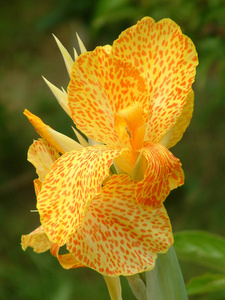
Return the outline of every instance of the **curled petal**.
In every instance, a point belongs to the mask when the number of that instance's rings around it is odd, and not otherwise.
[[[112,163],[114,157],[120,154],[120,151],[104,146],[95,146],[69,152],[59,158],[53,165],[50,173],[46,177],[46,181],[42,184],[42,188],[37,198],[37,205],[40,215],[41,222],[50,240],[60,246],[64,245],[68,238],[76,229],[82,221],[84,208],[87,202],[100,192],[102,181],[109,176],[109,168]]]
[[[145,81],[138,70],[129,63],[119,60],[107,53],[103,47],[98,47],[92,52],[88,52],[81,55],[76,61],[73,67],[71,75],[71,80],[68,89],[68,104],[70,108],[72,117],[78,128],[87,136],[93,139],[106,144],[114,144],[119,146],[123,145],[118,136],[114,128],[114,113],[123,109],[137,101],[142,105],[148,107],[148,88]]]
[[[68,269],[81,267],[85,267],[86,266],[82,264],[73,257],[71,253],[68,253],[60,255],[59,253],[60,247],[59,248],[58,244],[52,244],[50,251],[51,251],[51,254],[57,258],[60,264],[64,269]]]
[[[194,94],[193,90],[191,90],[188,95],[186,99],[186,102],[184,106],[181,114],[173,127],[167,147],[168,148],[170,148],[174,146],[182,137],[185,131],[189,124],[192,117],[193,112],[194,100]]]
[[[46,251],[50,249],[52,244],[52,242],[50,241],[45,233],[43,226],[39,226],[38,228],[33,231],[29,234],[25,235],[22,236],[22,240],[21,245],[22,243],[22,248],[24,251],[28,248],[26,247],[32,247],[34,251],[34,252],[41,253]]]
[[[54,161],[58,159],[59,158],[59,154],[56,149],[52,146],[46,141],[42,139],[37,140],[39,141],[34,141],[32,145],[30,147],[28,151],[28,161],[32,163],[36,169],[36,171],[39,176],[40,181],[44,181],[46,176],[49,172]]]
[[[118,176],[113,176],[104,187],[101,193],[94,197],[87,205],[83,221],[81,225],[68,241],[67,247],[77,260],[105,275],[111,276],[130,275],[152,269],[157,256],[156,253],[165,253],[173,243],[173,239],[170,222],[164,207],[151,208],[147,206],[138,205],[135,198],[135,190],[136,182],[132,180],[126,175],[120,175]]]
[[[183,184],[184,180],[184,176],[180,161],[166,148],[159,144],[150,144],[142,150],[143,154],[146,159],[148,163],[145,173],[144,179],[137,183],[136,192],[137,201],[141,204],[147,205],[151,207],[155,207],[160,206],[167,196],[171,190]]]
[[[163,19],[157,23],[151,18],[145,17],[135,25],[121,33],[119,37],[114,43],[112,47],[112,54],[119,58],[130,62],[140,70],[150,88],[150,102],[145,141],[156,143],[175,123],[181,112],[195,76],[195,69],[198,62],[197,54],[193,43],[187,36],[183,35],[178,25],[169,19]]]
[[[57,258],[61,266],[65,269],[77,268],[81,267],[85,267],[85,265],[76,260],[71,253],[66,253],[68,254],[58,255]]]

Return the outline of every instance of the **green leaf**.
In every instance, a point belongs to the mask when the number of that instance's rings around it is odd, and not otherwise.
[[[205,232],[201,231],[186,231],[182,232],[174,234],[174,247],[176,251],[178,258],[184,260],[189,261],[212,268],[212,269],[223,272],[225,273],[225,239],[222,237]]]
[[[205,275],[193,278],[190,281],[186,286],[188,295],[204,294],[204,293],[220,291],[221,290],[225,290],[225,275],[221,274],[205,274]]]

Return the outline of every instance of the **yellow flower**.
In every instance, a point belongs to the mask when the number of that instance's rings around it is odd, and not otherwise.
[[[82,53],[74,62],[57,39],[57,42],[63,54],[70,77],[70,81],[67,92],[61,91],[46,81],[66,112],[70,115],[76,125],[89,139],[89,144],[78,135],[81,145],[48,127],[38,118],[27,111],[25,113],[43,139],[34,142],[28,153],[28,159],[36,166],[39,177],[35,182],[38,209],[42,226],[22,239],[23,249],[30,245],[38,253],[51,248],[51,252],[58,258],[63,267],[68,268],[83,266],[91,267],[106,276],[130,275],[152,269],[158,253],[165,253],[173,243],[173,237],[170,222],[163,202],[171,190],[183,184],[184,177],[180,161],[167,149],[173,146],[180,140],[190,121],[192,115],[194,95],[191,86],[194,80],[196,66],[198,62],[196,51],[192,41],[182,33],[179,27],[169,19],[163,19],[156,24],[152,18],[147,17],[122,33],[112,46],[97,47],[94,51],[86,52],[81,43]],[[58,255],[59,248],[66,244],[69,254]],[[109,170],[112,164],[116,170],[116,175]]]

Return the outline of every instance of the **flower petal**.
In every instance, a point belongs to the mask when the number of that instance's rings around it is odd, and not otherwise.
[[[48,86],[56,98],[60,105],[69,116],[70,116],[70,110],[68,106],[68,96],[66,92],[64,90],[64,92],[59,89],[50,82],[43,76],[42,76],[45,82]]]
[[[185,99],[190,90],[192,84],[194,80],[195,72],[195,68],[198,63],[197,54],[194,46],[191,40],[181,32],[180,27],[170,19],[163,19],[157,23],[149,17],[145,17],[134,26],[124,31],[114,43],[112,49],[112,53],[119,58],[130,62],[140,70],[145,78],[150,88],[150,101],[148,121],[145,140],[151,142],[157,142],[175,123],[180,114],[185,103]]]
[[[167,148],[170,148],[174,146],[182,137],[191,120],[193,112],[194,102],[194,94],[193,90],[191,90],[188,95],[186,99],[186,102],[183,108],[182,112],[174,126],[173,126],[170,138],[168,143]]]
[[[53,36],[59,48],[64,60],[69,76],[70,76],[70,75],[72,68],[74,62],[72,58],[66,49],[55,35],[53,33]]]
[[[38,134],[47,141],[54,147],[62,154],[68,151],[81,148],[82,146],[75,141],[64,135],[54,130],[49,126],[44,123],[40,118],[30,112],[26,109],[24,112],[24,114],[28,119],[35,129]]]
[[[80,144],[84,147],[90,146],[89,145],[89,144],[85,138],[78,132],[78,130],[73,127],[72,128]]]
[[[74,64],[71,75],[71,80],[68,89],[68,104],[71,110],[71,114],[74,121],[78,128],[87,136],[97,141],[107,144],[111,144],[122,145],[114,128],[114,113],[123,109],[132,104],[136,101],[144,107],[148,108],[148,88],[145,81],[138,70],[129,63],[117,59],[106,52],[103,47],[98,47],[92,52],[88,52],[81,55]]]
[[[77,268],[81,267],[85,267],[85,265],[76,260],[71,253],[66,253],[68,254],[58,255],[57,258],[61,266],[65,269]]]
[[[69,240],[67,244],[67,248],[74,256],[78,260],[82,263],[104,275],[113,276],[126,275],[130,275],[152,269],[157,256],[156,253],[166,252],[173,242],[173,239],[170,222],[164,207],[151,208],[147,206],[138,205],[135,198],[135,190],[136,182],[132,180],[126,175],[120,175],[118,176],[113,176],[104,187],[101,193],[94,197],[88,204],[85,210],[85,215],[81,225]]]
[[[144,180],[137,183],[136,192],[136,197],[138,202],[151,207],[155,207],[160,206],[167,196],[171,190],[178,186],[182,185],[184,181],[184,175],[182,170],[180,161],[166,148],[159,144],[149,144],[148,147],[142,149],[143,154],[147,160],[148,164],[145,173]]]
[[[76,33],[77,38],[80,50],[81,54],[87,52],[87,50],[82,41],[78,34]]]
[[[104,146],[93,146],[69,152],[59,158],[53,165],[51,171],[46,177],[46,179],[42,186],[41,192],[38,194],[37,201],[37,205],[40,215],[41,222],[50,240],[60,246],[64,245],[70,234],[72,234],[81,223],[83,216],[83,211],[86,204],[95,194],[100,192],[102,182],[109,174],[109,168],[112,163],[114,157],[120,154],[120,150],[116,150],[112,148]]]
[[[26,247],[32,247],[34,251],[34,252],[41,253],[46,251],[49,250],[52,244],[52,242],[50,241],[45,233],[43,226],[39,226],[38,228],[33,231],[29,234],[25,235],[22,236],[22,243],[21,241],[22,248],[24,251],[28,248]]]
[[[42,139],[37,140],[39,141],[34,141],[32,145],[30,147],[28,151],[28,161],[33,164],[36,169],[36,171],[39,176],[40,181],[44,181],[46,176],[49,172],[54,161],[58,159],[59,158],[59,154],[56,149],[52,146],[46,141]]]

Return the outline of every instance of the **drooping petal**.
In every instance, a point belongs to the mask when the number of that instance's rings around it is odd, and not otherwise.
[[[120,175],[118,176],[113,176],[104,187],[101,193],[94,197],[88,204],[85,210],[85,215],[81,225],[68,241],[67,247],[77,260],[105,275],[111,276],[130,275],[152,269],[157,256],[156,253],[165,253],[173,243],[173,239],[170,222],[164,207],[162,206],[156,208],[140,205],[136,202],[135,195],[135,190],[136,182],[132,180],[126,175]]]
[[[140,70],[145,78],[150,88],[150,101],[148,121],[145,140],[151,142],[158,142],[161,137],[174,125],[182,110],[188,93],[194,80],[195,72],[195,68],[198,63],[196,51],[192,41],[186,36],[182,34],[179,26],[169,19],[163,19],[157,23],[149,17],[145,17],[135,25],[122,32],[118,39],[114,43],[112,49],[112,54],[119,58],[130,62]]]
[[[95,196],[95,194],[100,192],[102,182],[109,174],[109,168],[112,163],[114,157],[120,155],[120,150],[116,150],[112,148],[104,146],[95,146],[91,147],[87,147],[80,150],[68,152],[59,158],[53,165],[51,171],[46,177],[46,179],[42,186],[41,192],[38,194],[37,201],[37,205],[40,215],[41,222],[50,240],[60,246],[64,245],[67,240],[69,235],[73,233],[82,221],[84,208],[86,203]]]
[[[59,103],[66,113],[70,116],[70,110],[68,106],[68,96],[66,92],[59,89],[50,82],[43,76],[43,78],[46,83],[56,98]]]
[[[44,230],[43,226],[39,226],[38,228],[33,231],[29,234],[25,235],[22,236],[22,243],[21,241],[22,248],[24,251],[28,248],[26,247],[32,247],[34,251],[34,252],[41,253],[46,251],[50,249],[52,244],[52,243],[48,238]]]
[[[85,267],[85,265],[80,263],[80,262],[75,259],[71,253],[68,253],[60,255],[59,253],[60,247],[59,248],[58,244],[55,243],[51,245],[51,249],[50,250],[52,255],[56,257],[58,260],[60,264],[64,269],[68,269],[81,267]]]
[[[191,120],[193,112],[194,102],[194,94],[193,90],[191,90],[188,95],[186,99],[186,102],[183,108],[182,112],[180,116],[173,127],[167,147],[168,149],[176,145],[177,143],[182,137]]]
[[[52,146],[46,141],[42,139],[37,140],[39,141],[34,141],[32,145],[30,147],[28,151],[28,161],[33,164],[36,169],[36,171],[39,176],[40,181],[44,181],[46,176],[49,172],[54,161],[58,159],[59,158],[59,154],[56,149]]]
[[[148,88],[145,81],[138,70],[130,63],[119,60],[106,53],[103,47],[98,47],[93,51],[82,54],[76,61],[73,67],[71,75],[71,80],[68,89],[68,104],[71,110],[71,114],[74,121],[78,128],[87,136],[93,139],[106,144],[114,144],[121,146],[119,138],[114,128],[114,113],[123,109],[137,101],[143,108],[148,107]]]
[[[68,254],[58,255],[57,258],[61,266],[65,269],[77,268],[81,267],[85,267],[85,265],[76,260],[71,253],[66,253]]]
[[[143,148],[142,152],[146,159],[148,163],[145,173],[144,179],[140,182],[137,183],[136,192],[136,196],[138,203],[146,205],[152,207],[156,207],[161,205],[166,198],[170,191],[172,189],[183,184],[184,180],[184,175],[182,170],[180,161],[166,148],[159,144],[149,144],[147,148]]]
[[[30,112],[26,109],[24,112],[24,114],[28,119],[35,129],[38,134],[47,141],[62,154],[68,151],[81,148],[82,146],[75,141],[64,135],[54,130],[49,126],[44,123],[40,118]]]

